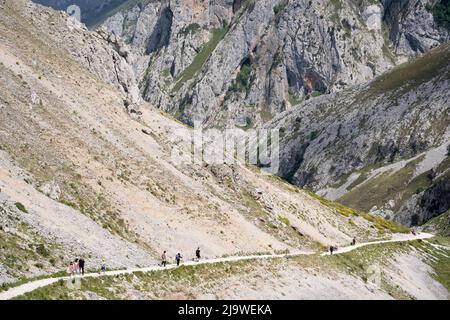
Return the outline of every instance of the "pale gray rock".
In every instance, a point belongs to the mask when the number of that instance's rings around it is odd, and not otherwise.
[[[59,186],[54,180],[43,185],[40,190],[46,195],[52,199],[58,201],[61,195],[61,190]]]
[[[346,88],[372,79],[416,54],[425,52],[449,39],[448,31],[438,26],[425,5],[431,1],[421,0],[384,1],[378,4],[368,1],[285,1],[281,0],[241,1],[174,1],[165,2],[151,1],[147,4],[119,12],[108,19],[104,24],[110,31],[124,39],[130,46],[131,52],[128,61],[132,65],[144,99],[190,124],[201,121],[211,126],[237,125],[247,127],[263,123],[307,98],[322,93],[338,92]],[[225,26],[230,27],[225,36],[209,54],[203,65],[195,60],[213,37],[214,31]],[[244,64],[250,65],[250,73],[245,84],[236,90],[230,90]],[[388,35],[382,25],[388,25]]]

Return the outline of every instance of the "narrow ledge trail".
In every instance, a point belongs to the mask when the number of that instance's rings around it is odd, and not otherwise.
[[[203,260],[198,262],[192,261],[188,261],[182,264],[184,266],[188,266],[205,264],[209,264],[250,260],[265,259],[284,258],[302,256],[315,254],[316,252],[297,251],[292,253],[282,254],[255,255],[243,256],[236,256]],[[73,277],[67,276],[63,277],[48,278],[29,282],[0,293],[0,300],[9,300],[42,287],[48,286],[61,280],[63,281],[73,279]],[[412,241],[422,239],[428,239],[434,237],[434,235],[427,233],[421,233],[415,236],[411,234],[397,234],[393,235],[393,239],[361,243],[356,244],[352,246],[343,247],[334,252],[334,255],[346,253],[365,246],[387,243]],[[137,272],[141,272],[162,271],[177,268],[175,264],[164,267],[158,266],[120,270],[109,271],[100,274],[99,272],[86,274],[78,277],[89,278],[104,276],[112,276],[130,274]],[[323,256],[330,255],[330,252],[325,252],[320,255]]]

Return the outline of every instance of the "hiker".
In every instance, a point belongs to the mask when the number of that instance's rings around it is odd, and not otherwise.
[[[351,244],[353,247],[356,243],[356,238],[354,237],[351,243]]]
[[[75,270],[75,266],[73,261],[71,261],[68,266],[67,271],[68,274],[72,277],[74,276]]]
[[[166,267],[167,261],[166,251],[164,251],[161,257],[161,266]]]
[[[106,271],[106,262],[104,258],[102,260],[100,272],[101,274],[102,272],[105,273]]]
[[[181,262],[182,257],[180,253],[177,253],[175,260],[176,259],[177,266],[181,265],[180,264],[180,260]]]
[[[84,267],[85,265],[85,260],[82,258],[80,258],[78,262],[78,265],[82,275],[84,275],[85,271]]]
[[[198,247],[195,253],[197,261],[199,261],[201,257],[200,252],[200,248]]]
[[[411,229],[411,233],[415,236],[416,236],[416,233],[414,229]]]
[[[79,266],[79,260],[77,257],[74,261],[74,272],[77,274],[79,274],[80,269]]]
[[[330,255],[333,255],[334,248],[335,247],[331,245],[329,249],[330,253]]]

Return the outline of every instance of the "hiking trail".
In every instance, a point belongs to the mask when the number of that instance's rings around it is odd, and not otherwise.
[[[187,261],[181,264],[183,266],[188,266],[204,264],[209,264],[250,260],[264,259],[284,258],[311,255],[317,252],[296,251],[291,253],[281,254],[253,255],[245,256],[233,256],[229,257],[208,259],[199,261]],[[29,282],[0,293],[0,300],[9,300],[42,287],[48,286],[61,280],[66,281],[74,278],[69,276],[65,276],[63,277],[59,277],[42,279]],[[358,243],[354,245],[339,248],[332,254],[335,255],[346,253],[365,246],[387,243],[412,241],[422,239],[428,239],[434,237],[434,235],[427,233],[420,233],[415,236],[411,234],[397,234],[393,235],[393,239],[368,242],[362,243]],[[108,271],[103,273],[98,272],[85,274],[84,276],[77,275],[76,277],[85,278],[90,278],[104,276],[112,276],[128,274],[139,272],[162,271],[177,268],[176,264],[170,264],[165,267],[157,266]],[[329,252],[325,252],[319,255],[322,256],[326,256],[331,254]]]

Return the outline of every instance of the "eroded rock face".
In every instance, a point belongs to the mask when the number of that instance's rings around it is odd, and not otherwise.
[[[433,18],[433,15],[425,7],[433,4],[437,1],[417,0],[385,0],[384,3],[385,10],[384,19],[389,28],[389,37],[395,45],[398,53],[407,56],[411,55],[411,53],[423,53],[427,51],[431,48],[443,42],[448,41],[448,33],[437,25]]]
[[[187,123],[202,122],[210,126],[234,126],[249,128],[268,122],[284,129],[287,137],[283,149],[280,175],[294,183],[318,190],[329,188],[351,174],[370,166],[382,166],[415,156],[443,143],[445,127],[449,124],[447,103],[448,77],[444,76],[440,82],[426,81],[418,83],[415,89],[405,92],[400,86],[388,94],[378,92],[369,99],[363,99],[367,88],[362,85],[412,57],[425,53],[449,39],[448,31],[438,26],[426,6],[435,2],[430,0],[373,1],[241,0],[173,0],[169,1],[153,1],[118,12],[107,20],[97,34],[109,49],[97,44],[87,50],[73,48],[74,54],[93,71],[120,88],[124,94],[124,101],[130,113],[138,113],[135,101],[141,96],[156,106],[176,116]],[[399,208],[410,201],[396,199],[395,209],[389,206],[389,217],[408,210]],[[381,210],[388,203],[372,203],[368,210],[375,205]],[[85,33],[84,29],[76,28],[75,33]],[[429,216],[427,209],[418,216]],[[405,219],[411,222],[411,214]]]
[[[399,211],[395,218],[396,222],[406,225],[421,225],[423,224],[432,218],[437,216],[447,211],[450,207],[450,180],[448,176],[442,179],[437,179],[436,183],[422,193],[422,194],[413,196]]]
[[[324,196],[367,211],[373,208],[373,212],[392,218],[406,225],[422,224],[431,218],[449,209],[448,185],[450,170],[447,150],[450,136],[450,109],[448,104],[450,88],[449,68],[450,46],[446,44],[431,51],[422,58],[389,73],[367,85],[354,87],[339,93],[320,97],[306,102],[297,108],[278,115],[268,126],[282,130],[280,175],[295,184],[313,189]],[[352,197],[342,194],[354,192]],[[345,192],[337,189],[343,185]]]
[[[448,32],[435,24],[432,14],[426,10],[427,0],[385,1],[381,3],[345,1],[308,1],[262,0],[257,2],[249,0],[234,1],[228,0],[209,1],[201,0],[175,1],[151,1],[146,5],[119,12],[104,23],[107,28],[130,44],[132,54],[129,60],[137,77],[143,97],[157,106],[191,124],[201,121],[210,125],[241,124],[251,126],[263,123],[305,99],[323,93],[337,92],[347,87],[367,81],[414,55],[425,52],[448,39]]]
[[[86,26],[75,19],[62,12],[57,14],[44,7],[33,5],[25,1],[23,7],[23,14],[35,22],[35,27],[44,34],[67,50],[82,64],[104,81],[114,86],[122,92],[125,105],[139,105],[142,100],[134,72],[130,64],[129,56],[130,52],[129,46],[113,33],[104,28],[99,29],[98,32],[92,32],[87,29]],[[53,23],[47,24],[40,23],[44,19],[51,19]]]
[[[41,191],[46,195],[52,199],[58,201],[61,195],[61,190],[59,186],[55,181],[52,181],[47,183],[41,187]]]

